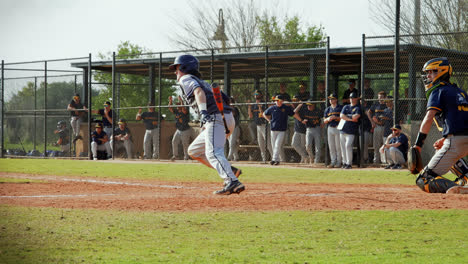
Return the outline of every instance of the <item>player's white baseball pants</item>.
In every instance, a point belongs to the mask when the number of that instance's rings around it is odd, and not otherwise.
[[[283,147],[284,143],[285,133],[286,135],[285,131],[271,131],[271,142],[273,150],[272,159],[274,161],[280,161],[280,153]]]
[[[239,160],[238,149],[238,142],[240,134],[240,128],[237,126],[236,126],[229,137],[229,150],[228,159],[236,161]]]
[[[173,136],[172,143],[173,156],[177,157],[179,153],[179,144],[182,143],[184,155],[184,159],[187,160],[189,159],[188,150],[188,148],[190,144],[190,140],[192,133],[192,128],[190,128],[183,131],[177,129]]]
[[[381,158],[382,162],[386,163],[390,165],[393,164],[397,164],[402,165],[406,162],[403,154],[398,148],[394,147],[389,147],[391,148],[385,148]]]
[[[458,136],[449,135],[445,140],[443,145],[441,149],[439,149],[431,159],[426,168],[430,169],[438,175],[443,175],[447,173],[455,163],[459,159],[468,155],[468,136]]]
[[[226,138],[231,134],[225,135],[225,129],[221,114],[215,114],[215,121],[205,123],[200,133],[190,145],[188,149],[188,154],[195,159],[200,160],[204,163],[208,163],[215,169],[216,169],[221,178],[226,182],[238,180],[231,170],[231,166],[224,154],[224,149]],[[224,114],[229,131],[234,131],[235,121],[231,112],[228,114]]]
[[[104,132],[107,134],[108,138],[111,138],[112,134],[113,134],[112,127],[105,127],[107,126],[103,127]]]
[[[367,131],[364,131],[364,143],[363,156],[364,160],[368,160],[369,158],[368,150],[373,140],[373,136],[371,132]],[[376,149],[375,152],[376,156],[378,153],[378,149]],[[361,141],[361,137],[359,137],[360,143]]]
[[[340,137],[340,131],[335,127],[333,127],[329,126],[327,130],[327,136],[329,151],[330,153],[331,165],[341,166],[342,160],[341,148]]]
[[[112,152],[111,149],[109,142],[107,142],[103,144],[98,145],[95,141],[91,142],[91,149],[93,156],[93,158],[97,158],[97,151],[106,151],[108,157],[111,157]]]
[[[151,159],[151,147],[153,147],[153,149],[152,158],[155,159],[159,158],[159,132],[158,128],[155,128],[151,130],[146,130],[144,138],[144,158],[147,159]]]
[[[374,154],[374,158],[373,162],[376,164],[380,164],[381,163],[381,159],[379,154],[378,156],[378,149],[382,146],[386,139],[384,136],[384,126],[382,126],[376,125],[373,132],[373,140]]]
[[[306,134],[304,133],[294,132],[291,144],[296,151],[301,157],[303,161],[307,160],[309,157],[306,150]]]
[[[127,158],[129,159],[133,159],[133,143],[132,141],[127,139],[128,140],[119,140],[115,141],[115,148],[117,149],[121,146],[123,145],[125,149],[127,154]],[[111,149],[112,149],[113,143],[113,139],[112,141],[111,139],[110,144]]]
[[[341,146],[342,158],[343,163],[347,164],[348,165],[352,165],[353,155],[353,146],[355,135],[351,134],[347,134],[342,132],[340,132],[340,142]]]
[[[264,125],[257,125],[257,138],[259,147],[261,152],[262,160],[265,162],[267,159],[267,152],[266,154],[267,147],[269,152],[272,156],[273,150],[272,152],[271,140],[266,140],[267,130],[266,124],[262,124]]]
[[[307,128],[306,137],[306,149],[309,154],[310,158],[314,157],[314,155],[312,152],[312,146],[314,142],[315,144],[315,156],[314,163],[318,163],[320,161],[321,153],[321,129],[318,125],[317,127],[311,127]]]
[[[70,122],[72,129],[74,138],[78,136],[80,132],[81,118],[73,116],[73,118],[72,116]]]

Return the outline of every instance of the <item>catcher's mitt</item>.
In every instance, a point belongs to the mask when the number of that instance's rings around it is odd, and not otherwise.
[[[421,155],[420,151],[416,148],[415,147],[411,147],[408,153],[408,167],[409,171],[413,174],[418,174],[423,168]]]

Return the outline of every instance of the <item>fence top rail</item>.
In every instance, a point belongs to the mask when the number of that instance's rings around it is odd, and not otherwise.
[[[58,59],[42,60],[30,61],[14,62],[4,63],[4,65],[10,65],[27,64],[37,63],[50,62],[66,61],[71,60],[88,59],[89,57],[87,56],[85,57],[78,57],[66,58]]]
[[[12,80],[25,79],[44,78],[44,75],[39,75],[37,76],[32,76],[14,77],[4,78],[4,80]],[[50,75],[46,76],[49,78],[60,77],[68,77],[79,76],[84,75],[81,72],[76,74],[72,74],[54,75]],[[1,77],[0,79],[1,81]]]
[[[406,37],[421,36],[428,36],[445,35],[449,35],[464,34],[468,34],[468,31],[462,31],[460,32],[454,32],[432,33],[414,34],[406,34],[400,35],[400,38]],[[393,38],[396,36],[394,35],[383,35],[379,36],[365,36],[366,39],[370,39],[387,38]]]

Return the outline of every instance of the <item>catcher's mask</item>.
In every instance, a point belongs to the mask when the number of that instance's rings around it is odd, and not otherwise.
[[[438,84],[442,81],[449,81],[451,75],[453,70],[451,65],[446,57],[432,59],[426,62],[422,69],[423,73],[421,77],[425,86],[426,96],[428,98],[430,94],[436,86]],[[434,77],[432,81],[427,78],[428,71],[432,71],[436,72],[436,76]]]

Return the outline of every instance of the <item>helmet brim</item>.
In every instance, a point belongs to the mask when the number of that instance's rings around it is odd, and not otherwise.
[[[172,64],[170,65],[169,66],[169,70],[175,70],[177,65],[180,65],[178,64]]]

